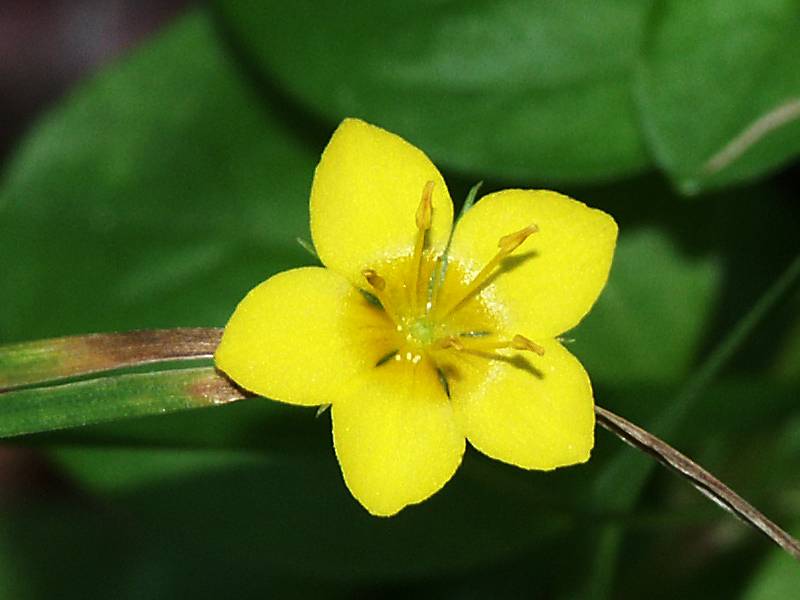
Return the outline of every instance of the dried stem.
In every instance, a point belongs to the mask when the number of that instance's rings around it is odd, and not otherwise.
[[[616,435],[631,446],[652,456],[663,465],[674,470],[710,499],[723,508],[746,523],[759,530],[794,558],[800,562],[800,543],[731,489],[699,465],[654,435],[621,417],[597,405],[595,411],[598,423],[603,427]]]

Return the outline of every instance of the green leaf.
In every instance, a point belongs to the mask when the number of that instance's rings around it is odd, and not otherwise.
[[[209,367],[151,373],[123,375],[48,387],[0,393],[0,438],[80,426],[113,420],[219,405],[242,399],[244,394]]]
[[[580,326],[565,336],[576,340],[569,348],[579,356],[594,380],[616,384],[635,381],[653,383],[675,381],[685,374],[692,364],[720,286],[722,271],[719,261],[712,256],[691,256],[664,229],[653,227],[641,227],[621,230],[610,278],[598,302]]]
[[[638,99],[655,157],[684,192],[691,193],[706,188],[739,182],[760,176],[786,163],[800,151],[800,72],[798,68],[800,5],[796,0],[704,0],[689,3],[679,0],[667,0],[659,5],[645,47],[644,59],[638,75]]]
[[[85,84],[34,128],[9,166],[0,191],[0,276],[3,286],[0,337],[4,342],[67,334],[157,327],[222,325],[245,292],[275,271],[308,262],[304,252],[295,242],[296,235],[308,235],[307,193],[319,148],[309,149],[270,104],[266,104],[244,84],[236,67],[225,55],[206,14],[198,12],[179,22],[175,28]]]
[[[366,582],[415,578],[437,573],[457,573],[514,556],[537,543],[561,535],[573,525],[570,511],[547,501],[554,479],[543,474],[527,485],[500,493],[486,481],[479,466],[486,460],[475,455],[468,456],[458,475],[437,496],[390,519],[373,518],[355,502],[345,487],[331,448],[323,455],[278,459],[252,452],[189,449],[180,451],[156,448],[121,449],[61,448],[50,453],[71,478],[79,478],[93,495],[129,514],[166,556],[190,557],[195,565],[210,564],[227,573],[289,573],[295,576]],[[198,532],[213,544],[198,544]],[[314,423],[313,412],[305,411],[309,422]]]
[[[789,323],[785,325],[787,333],[784,345],[776,359],[773,368],[774,374],[779,378],[788,381],[800,382],[800,293],[797,293],[789,308],[795,316],[789,319]]]
[[[795,596],[800,588],[800,569],[797,562],[785,553],[778,551],[773,551],[765,562],[759,569],[752,580],[749,587],[742,596],[743,600],[783,600]],[[796,534],[800,534],[800,523],[791,530]]]
[[[642,170],[648,164],[630,91],[632,73],[650,1],[630,3],[624,0],[575,0],[533,3],[515,0],[475,3],[433,3],[422,1],[387,3],[358,0],[344,4],[331,0],[265,4],[252,0],[218,3],[229,29],[267,75],[332,124],[346,116],[357,116],[399,133],[429,153],[437,163],[482,176],[497,176],[531,180],[601,180]]]
[[[312,577],[299,578],[272,570],[254,557],[245,565],[226,560],[227,550],[222,550],[204,535],[204,527],[195,532],[194,543],[180,545],[169,537],[175,530],[159,531],[154,523],[108,504],[102,506],[78,493],[62,490],[57,495],[67,497],[45,503],[42,497],[12,509],[4,506],[4,517],[0,523],[0,583],[6,598],[29,600],[105,598],[111,596],[121,599],[188,598],[199,600],[227,597],[235,588],[237,598],[278,598],[292,600],[353,597],[355,591],[348,594],[340,583],[324,582]],[[186,457],[182,462],[191,469],[192,457]],[[217,554],[210,562],[202,559],[213,553]],[[229,466],[239,462],[226,457]]]

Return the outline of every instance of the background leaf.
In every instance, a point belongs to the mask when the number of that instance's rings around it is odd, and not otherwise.
[[[582,358],[596,382],[667,382],[677,380],[687,372],[700,346],[706,320],[713,307],[721,278],[721,266],[713,256],[693,256],[663,229],[643,226],[637,229],[630,229],[620,238],[610,279],[597,305],[577,329],[565,336],[575,340],[573,350]],[[672,293],[680,288],[681,294]]]
[[[358,116],[395,131],[426,150],[438,164],[476,174],[476,180],[488,175],[537,181],[598,180],[642,170],[648,164],[630,92],[632,73],[650,1],[631,3],[623,0],[574,0],[538,3],[510,0],[476,3],[434,3],[419,1],[391,4],[356,0],[343,3],[330,0],[264,4],[250,0],[217,3],[229,29],[263,73],[333,125],[346,116]],[[281,35],[265,35],[265,31],[280,31]]]
[[[797,253],[797,172],[770,177],[773,133],[720,173],[719,184],[734,185],[751,159],[761,181],[686,203],[659,175],[625,176],[648,167],[647,148],[684,108],[680,93],[661,107],[643,105],[631,71],[654,68],[661,22],[678,9],[649,2],[575,2],[298,3],[290,7],[235,1],[192,13],[64,98],[31,132],[3,173],[0,196],[0,342],[4,343],[76,333],[158,327],[222,325],[243,293],[275,271],[311,262],[294,237],[307,236],[307,200],[314,164],[340,115],[354,113],[407,136],[438,162],[457,200],[481,177],[487,193],[515,184],[533,188],[563,178],[557,189],[611,213],[621,225],[619,247],[608,288],[595,309],[573,333],[570,348],[588,367],[599,403],[649,428],[674,403],[676,393]],[[329,417],[263,399],[16,438],[0,449],[0,588],[16,598],[91,597],[243,597],[584,597],[593,588],[615,598],[740,598],[759,581],[770,544],[712,506],[676,476],[657,469],[625,510],[611,510],[620,486],[601,487],[617,455],[632,452],[608,433],[599,431],[590,463],[551,473],[528,473],[468,452],[463,467],[440,495],[390,521],[367,518],[345,491],[331,445]],[[782,525],[798,515],[797,291],[780,301],[714,381],[699,394],[669,441],[703,464]],[[658,58],[688,69],[704,56],[734,55],[754,44],[752,35],[711,35]],[[716,149],[744,124],[723,131],[705,119],[672,136],[678,156],[700,161],[699,148]],[[739,82],[728,76],[721,85],[701,88],[708,106],[726,106]],[[597,574],[600,532],[614,526],[620,541],[598,563],[611,566]],[[690,38],[712,16],[700,9],[682,27]],[[669,89],[692,95],[699,77],[692,75]],[[776,19],[761,32],[778,39],[789,21]],[[747,9],[786,8],[764,1]],[[763,70],[764,90],[775,74]],[[729,15],[740,3],[721,5]],[[664,162],[672,177],[682,171]]]
[[[800,152],[800,70],[797,65],[800,54],[800,4],[795,0],[704,0],[688,3],[677,0],[668,0],[658,6],[646,40],[644,56],[638,75],[638,99],[654,154],[660,165],[687,192],[755,178],[785,163]]]
[[[93,493],[132,515],[171,555],[172,551],[199,565],[211,560],[225,570],[242,574],[263,572],[348,581],[380,581],[461,571],[503,559],[562,532],[570,525],[571,518],[562,508],[546,505],[546,483],[497,499],[486,484],[480,465],[466,465],[465,475],[415,511],[406,511],[394,519],[373,519],[354,503],[341,478],[338,466],[331,453],[279,458],[261,454],[199,450],[97,449],[60,449],[56,459],[70,474],[79,475]],[[520,504],[538,496],[544,503],[531,510],[521,510]],[[325,436],[330,422],[313,424],[317,434]],[[484,462],[483,458],[471,457],[469,461]]]
[[[223,325],[239,298],[256,282],[289,265],[305,262],[305,254],[295,241],[295,235],[307,235],[307,195],[318,150],[307,149],[275,111],[261,108],[257,97],[243,83],[235,66],[223,53],[208,20],[199,16],[186,20],[149,48],[85,85],[34,130],[8,168],[0,197],[0,255],[13,258],[0,262],[0,280],[4,281],[3,309],[0,313],[0,339],[5,342],[64,334],[183,325]]]
[[[780,553],[772,553],[753,580],[750,588],[744,596],[744,600],[778,600],[791,597],[800,587],[800,570],[797,566],[797,562]],[[800,528],[795,527],[793,531],[798,532]]]

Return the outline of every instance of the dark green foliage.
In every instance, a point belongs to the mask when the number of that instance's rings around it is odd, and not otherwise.
[[[295,240],[308,237],[307,198],[315,163],[338,119],[353,114],[402,134],[432,155],[459,199],[480,178],[487,193],[507,186],[554,187],[613,214],[620,223],[620,241],[610,282],[594,311],[567,338],[591,374],[598,402],[650,429],[668,421],[667,439],[702,463],[781,524],[796,527],[800,513],[800,291],[793,285],[720,368],[686,400],[686,386],[798,252],[797,168],[779,173],[800,151],[800,119],[785,123],[714,173],[702,170],[711,157],[769,110],[800,97],[798,2],[773,0],[493,2],[261,2],[234,0],[188,16],[80,88],[38,123],[3,174],[0,190],[0,342],[135,328],[222,325],[246,290],[276,271],[313,262]],[[591,462],[555,473],[526,473],[468,452],[464,466],[440,495],[389,520],[371,518],[348,496],[332,451],[329,417],[260,400],[17,439],[18,448],[36,448],[49,493],[0,490],[0,589],[12,598],[429,597],[675,598],[783,598],[800,587],[800,568],[673,476],[659,470],[647,477],[649,460],[600,430]],[[724,187],[689,200],[679,194]]]

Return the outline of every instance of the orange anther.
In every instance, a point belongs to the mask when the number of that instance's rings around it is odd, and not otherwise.
[[[498,246],[504,254],[509,254],[517,248],[532,234],[538,231],[538,227],[534,224],[532,224],[516,232],[501,237],[498,242]]]
[[[432,195],[435,182],[431,180],[426,183],[422,193],[422,197],[416,213],[416,224],[419,229],[423,231],[430,229],[432,221]]]
[[[386,282],[382,277],[378,275],[376,271],[372,269],[366,269],[362,271],[362,274],[370,285],[376,290],[380,292],[384,290],[386,286]]]
[[[510,345],[514,349],[531,351],[542,357],[545,353],[545,349],[522,335],[517,334],[512,339]]]

